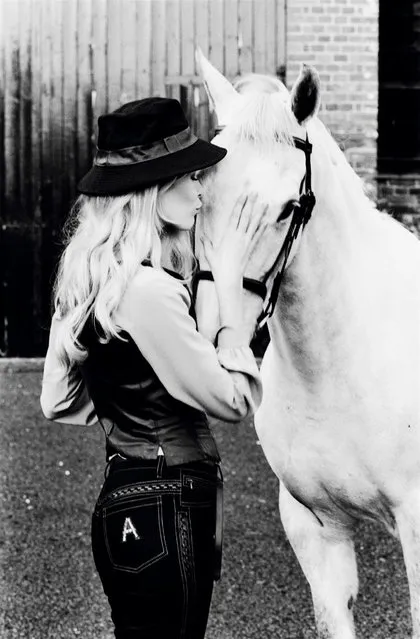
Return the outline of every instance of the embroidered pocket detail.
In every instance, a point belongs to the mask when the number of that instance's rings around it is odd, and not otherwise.
[[[124,523],[122,534],[122,543],[126,542],[127,539],[127,535],[132,534],[136,540],[137,540],[141,539],[137,531],[132,522],[130,517],[126,517]]]
[[[114,568],[124,571],[133,572],[140,572],[164,557],[168,554],[164,532],[162,513],[162,501],[160,496],[156,496],[117,503],[103,509],[103,522],[105,542],[109,557]]]
[[[95,507],[95,511],[99,512],[105,505],[108,506],[112,503],[119,501],[126,498],[129,499],[138,496],[143,496],[157,494],[178,494],[181,488],[181,482],[178,480],[171,480],[167,481],[161,480],[154,480],[156,481],[143,482],[127,485],[112,491],[99,498]]]
[[[177,513],[178,535],[178,540],[181,562],[182,577],[186,594],[190,592],[190,588],[195,586],[195,575],[194,558],[192,536],[191,524],[188,512],[180,511]]]

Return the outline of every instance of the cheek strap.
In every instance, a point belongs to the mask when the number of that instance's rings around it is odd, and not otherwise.
[[[267,321],[273,314],[276,304],[292,245],[298,236],[300,231],[304,229],[311,217],[316,201],[312,188],[312,182],[311,160],[312,147],[306,134],[306,140],[294,137],[294,145],[305,153],[306,172],[301,184],[299,201],[295,203],[291,222],[284,242],[282,246],[278,257],[263,282],[250,278],[243,278],[243,288],[258,295],[265,301],[267,294],[266,282],[277,266],[283,255],[283,262],[281,268],[275,276],[268,303],[257,319],[257,331],[261,329]],[[211,271],[197,271],[194,276],[192,284],[192,302],[194,307],[196,302],[198,285],[201,280],[214,281]]]

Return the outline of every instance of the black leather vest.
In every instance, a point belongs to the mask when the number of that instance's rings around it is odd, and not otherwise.
[[[210,431],[206,414],[173,398],[167,391],[128,333],[120,334],[126,341],[114,338],[107,343],[101,343],[92,324],[87,323],[81,339],[88,349],[88,356],[81,366],[81,370],[98,417],[107,437],[107,455],[118,452],[127,457],[149,459],[155,458],[160,445],[168,465],[175,465],[201,460],[220,461],[215,441]]]

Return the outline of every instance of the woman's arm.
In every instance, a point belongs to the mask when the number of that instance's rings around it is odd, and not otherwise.
[[[184,286],[177,280],[164,272],[144,267],[126,292],[117,316],[118,324],[131,335],[142,354],[146,358],[169,393],[177,399],[224,421],[238,421],[253,413],[261,403],[262,391],[258,368],[252,352],[240,331],[226,341],[225,347],[217,349],[197,331],[195,323],[189,313],[190,298]]]
[[[48,349],[45,361],[40,401],[42,410],[46,418],[63,423],[83,425],[90,425],[97,422],[97,418],[93,404],[89,396],[82,376],[79,369],[75,366],[70,370],[59,360],[55,348],[57,336],[60,326],[60,320],[54,315],[52,319]]]

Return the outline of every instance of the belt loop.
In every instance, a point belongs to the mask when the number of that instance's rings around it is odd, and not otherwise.
[[[162,478],[162,473],[165,457],[162,455],[158,455],[157,460],[158,458],[157,467],[157,478]]]
[[[107,461],[104,472],[104,479],[106,480],[108,478],[112,461],[116,458],[121,457],[118,453],[113,453],[107,460]]]
[[[108,479],[110,466],[113,458],[110,458],[107,462],[104,471],[104,479],[106,480]]]

